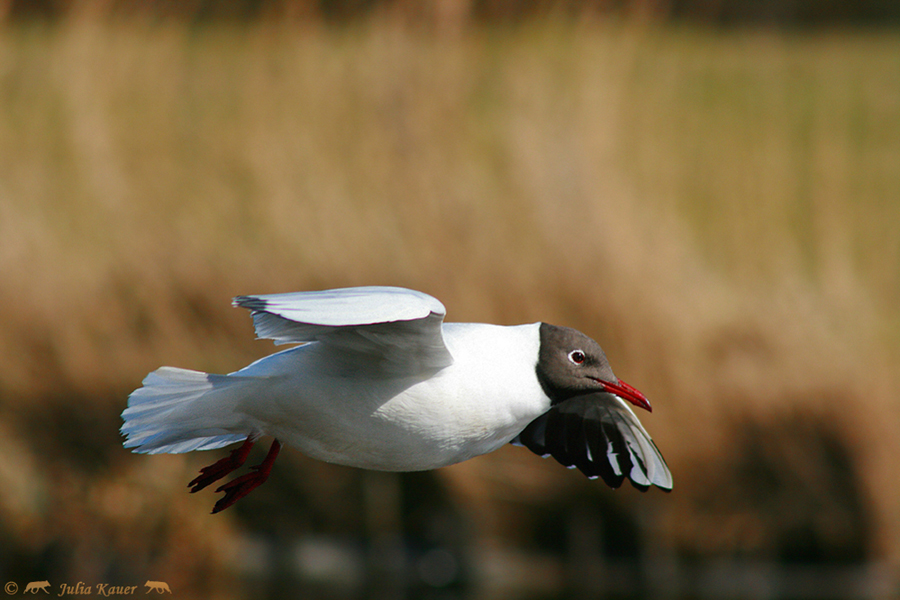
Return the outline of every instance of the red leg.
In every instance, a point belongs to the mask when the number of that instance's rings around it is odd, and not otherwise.
[[[219,487],[216,492],[225,492],[225,496],[219,499],[212,511],[213,515],[229,507],[266,481],[282,445],[276,438],[263,461],[258,465],[251,467],[252,472],[237,478]]]
[[[246,459],[254,443],[252,438],[248,437],[240,448],[233,451],[226,457],[209,466],[202,468],[199,475],[187,485],[192,488],[189,492],[194,493],[204,488],[232,472],[242,466]]]

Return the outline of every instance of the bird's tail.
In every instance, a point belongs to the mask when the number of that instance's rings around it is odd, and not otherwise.
[[[248,386],[253,384],[254,378],[217,375],[171,367],[162,367],[148,375],[143,381],[143,386],[130,394],[128,406],[122,413],[124,423],[120,431],[127,438],[123,445],[140,453],[182,453],[191,451],[216,449],[248,438],[246,423],[242,428],[240,418],[234,409],[238,401],[248,395]]]

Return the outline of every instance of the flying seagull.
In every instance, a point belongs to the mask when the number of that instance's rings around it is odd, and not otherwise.
[[[226,457],[203,469],[189,485],[195,493],[241,467],[255,441],[267,435],[275,438],[262,464],[216,489],[224,494],[213,508],[213,514],[227,508],[267,480],[283,442],[318,460],[367,469],[390,471],[421,471],[450,465],[493,451],[511,442],[618,488],[626,478],[642,492],[654,485],[668,492],[673,479],[661,454],[629,405],[652,410],[644,394],[615,376],[600,345],[579,331],[542,322],[513,326],[472,323],[444,323],[445,307],[426,293],[395,287],[358,287],[319,291],[236,297],[233,304],[250,310],[258,337],[296,346],[263,358],[227,376],[164,366],[146,376],[141,387],[130,394],[123,417],[124,446],[140,453],[182,453],[243,443]]]

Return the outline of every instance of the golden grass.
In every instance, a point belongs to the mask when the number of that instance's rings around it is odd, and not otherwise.
[[[392,283],[429,291],[446,302],[450,319],[512,323],[542,320],[578,327],[601,340],[620,376],[648,392],[657,411],[644,419],[674,469],[677,492],[654,504],[665,544],[732,552],[747,540],[739,532],[714,544],[708,540],[722,522],[702,514],[696,491],[720,455],[727,456],[735,420],[823,419],[836,429],[851,453],[874,518],[871,554],[900,566],[898,358],[900,343],[900,39],[895,33],[786,35],[551,23],[437,38],[380,19],[339,29],[266,25],[247,29],[74,20],[52,28],[33,26],[0,30],[0,299],[0,411],[11,452],[22,453],[29,477],[17,477],[0,468],[0,479],[19,491],[0,509],[39,528],[46,510],[21,500],[53,495],[54,474],[31,448],[36,409],[53,415],[74,396],[108,427],[144,374],[163,363],[220,372],[232,370],[271,349],[253,341],[248,317],[228,306],[234,294]],[[111,503],[145,493],[174,500],[177,482],[156,493],[136,481],[151,459],[117,457],[114,472],[78,482]],[[518,460],[514,450],[448,473],[463,497],[477,495],[476,478],[513,478],[490,466]],[[185,508],[161,518],[183,522]]]

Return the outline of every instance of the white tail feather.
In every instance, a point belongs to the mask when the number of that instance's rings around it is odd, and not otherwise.
[[[246,388],[255,378],[215,375],[171,367],[163,367],[147,375],[142,386],[129,396],[128,407],[121,413],[124,421],[121,431],[127,438],[123,445],[140,453],[182,453],[191,451],[216,449],[246,439],[250,433],[245,429],[242,433],[240,419],[234,410],[236,402],[247,394]]]

